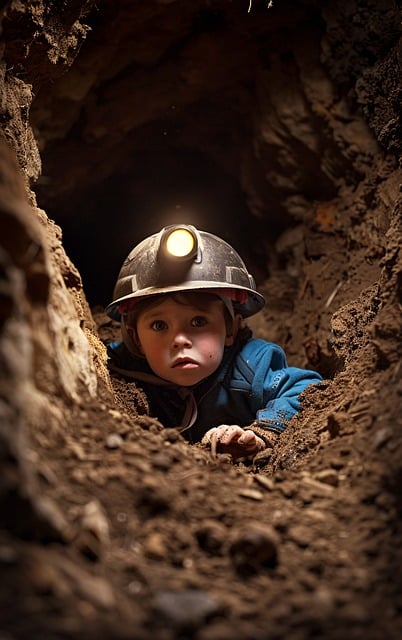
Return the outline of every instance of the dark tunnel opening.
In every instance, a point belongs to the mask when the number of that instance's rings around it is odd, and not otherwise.
[[[264,279],[268,272],[268,255],[278,235],[283,229],[283,224],[255,218],[250,222],[251,215],[244,193],[235,177],[225,172],[208,156],[190,149],[168,149],[163,145],[145,150],[135,150],[131,157],[131,170],[126,165],[121,173],[111,174],[100,183],[82,187],[54,205],[46,205],[47,212],[62,229],[64,247],[81,274],[86,295],[91,306],[108,304],[119,269],[125,257],[139,241],[169,224],[187,223],[222,237],[240,253],[257,282]],[[46,186],[39,184],[37,191],[39,204],[46,199]]]
[[[300,191],[307,200],[328,200],[335,194],[334,184],[321,169],[319,156],[291,129],[278,127],[277,138],[258,151],[254,150],[256,128],[273,127],[275,118],[283,118],[275,99],[263,107],[272,114],[272,124],[259,123],[261,76],[287,94],[280,81],[286,74],[292,87],[301,83],[292,50],[302,40],[309,41],[308,49],[314,50],[323,30],[323,20],[315,9],[296,3],[289,17],[284,3],[269,12],[263,3],[256,3],[248,14],[246,6],[228,4],[224,11],[206,10],[193,15],[188,6],[177,25],[170,12],[160,45],[155,35],[149,43],[145,35],[150,28],[145,10],[141,30],[135,21],[132,26],[138,40],[133,47],[125,42],[132,17],[129,11],[106,3],[103,9],[90,13],[88,24],[92,27],[72,68],[48,90],[48,86],[39,89],[32,106],[31,121],[40,141],[43,172],[35,188],[39,204],[62,229],[65,250],[81,273],[86,297],[91,305],[107,305],[122,261],[137,242],[171,222],[187,222],[221,236],[239,252],[258,283],[266,279],[275,251],[275,241],[287,227],[300,223],[285,201],[287,196],[298,198]],[[314,119],[307,111],[302,116],[312,123]],[[116,40],[109,41],[110,23]]]

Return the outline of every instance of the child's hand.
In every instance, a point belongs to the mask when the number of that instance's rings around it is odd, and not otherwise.
[[[245,430],[236,425],[221,425],[211,429],[205,433],[202,439],[202,444],[211,445],[214,440],[216,443],[216,451],[220,453],[227,453],[231,454],[233,458],[238,458],[253,455],[264,449],[266,445],[262,439],[250,430]]]

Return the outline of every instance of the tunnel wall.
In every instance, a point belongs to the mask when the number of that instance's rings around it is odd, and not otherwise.
[[[40,159],[37,144],[29,122],[29,111],[33,95],[31,84],[21,79],[23,65],[59,74],[65,64],[71,64],[84,28],[78,22],[83,8],[77,5],[71,9],[76,21],[66,23],[65,30],[54,28],[54,17],[43,2],[34,9],[17,3],[9,3],[1,12],[12,30],[10,46],[17,47],[21,65],[16,77],[4,55],[1,62],[1,193],[0,218],[1,253],[1,328],[0,349],[1,371],[1,422],[2,494],[4,513],[11,519],[10,526],[25,535],[37,530],[39,535],[54,535],[63,520],[55,505],[50,506],[36,494],[37,484],[30,453],[30,432],[61,430],[74,404],[97,400],[109,394],[104,352],[95,332],[95,325],[83,292],[80,275],[63,250],[60,229],[37,205],[29,183],[40,175]]]

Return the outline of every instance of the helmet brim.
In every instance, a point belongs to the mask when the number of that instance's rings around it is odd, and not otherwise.
[[[142,300],[153,296],[184,292],[207,292],[219,289],[222,295],[224,290],[231,291],[239,291],[247,294],[247,300],[244,302],[235,302],[234,305],[235,312],[240,314],[245,318],[254,315],[260,311],[265,304],[265,300],[263,296],[256,291],[243,286],[221,282],[208,282],[204,281],[196,282],[192,281],[187,284],[182,282],[178,285],[170,285],[163,287],[149,287],[124,296],[115,300],[105,308],[106,314],[114,320],[120,321],[121,317],[120,306],[126,301]]]

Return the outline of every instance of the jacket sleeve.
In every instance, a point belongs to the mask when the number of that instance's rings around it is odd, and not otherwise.
[[[255,340],[256,345],[254,350],[253,365],[254,375],[252,385],[252,401],[255,409],[256,421],[259,427],[280,433],[286,428],[288,422],[300,409],[299,395],[310,385],[320,382],[322,378],[319,374],[313,371],[288,366],[284,352],[278,345],[260,340]]]

